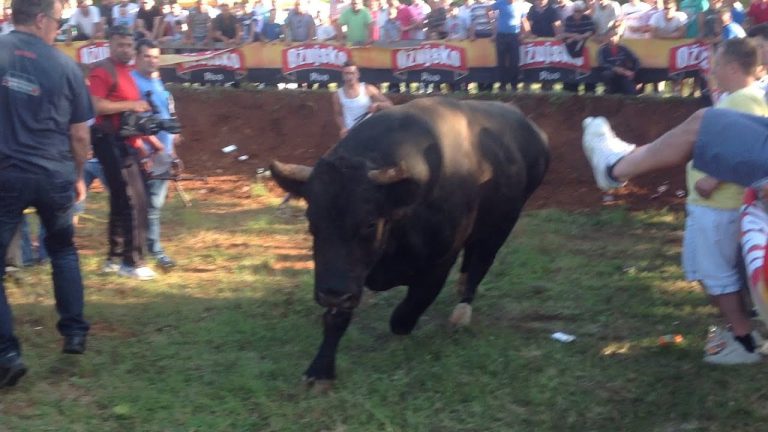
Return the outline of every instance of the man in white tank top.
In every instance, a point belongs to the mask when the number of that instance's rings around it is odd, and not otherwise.
[[[350,129],[369,114],[393,105],[391,101],[379,92],[377,87],[359,81],[360,75],[357,66],[351,62],[346,62],[342,70],[343,85],[336,93],[333,99],[335,117],[340,128],[340,137],[344,138]]]

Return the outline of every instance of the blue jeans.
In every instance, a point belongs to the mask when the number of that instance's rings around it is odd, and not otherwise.
[[[160,241],[160,217],[161,209],[165,202],[167,195],[169,180],[147,180],[148,209],[147,250],[154,258],[159,258],[165,254]]]
[[[84,178],[86,189],[89,189],[94,180],[98,178],[104,187],[108,190],[101,165],[96,159],[90,159],[85,163],[84,170]],[[36,262],[33,253],[30,239],[28,225],[25,219],[22,225],[22,255],[25,265],[30,265]],[[39,228],[38,237],[39,242],[38,253],[38,258],[41,262],[49,259],[44,240],[46,234],[45,227],[41,224]],[[73,204],[73,214],[77,215],[83,213],[85,209],[85,200]]]
[[[72,180],[51,175],[33,174],[19,168],[10,167],[0,170],[0,250],[5,251],[23,216],[24,209],[30,206],[34,206],[47,232],[45,245],[51,258],[53,284],[57,311],[59,315],[58,330],[64,336],[70,335],[87,334],[90,325],[83,319],[84,295],[78,255],[73,240],[74,233],[71,210],[74,199],[74,184]],[[0,265],[0,355],[13,351],[20,351],[20,345],[13,332],[13,322],[11,310],[6,297],[3,281],[5,267]]]

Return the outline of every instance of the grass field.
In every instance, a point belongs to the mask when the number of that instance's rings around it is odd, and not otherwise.
[[[716,322],[716,313],[696,286],[681,281],[679,262],[682,214],[662,211],[632,213],[616,208],[586,214],[547,210],[526,213],[481,286],[470,328],[454,330],[446,322],[456,300],[452,287],[448,285],[409,338],[388,333],[388,315],[405,292],[401,289],[370,296],[360,307],[338,353],[338,383],[329,395],[305,390],[300,379],[320,340],[320,308],[313,303],[310,245],[299,203],[289,216],[276,211],[277,198],[267,194],[263,185],[253,184],[250,200],[238,201],[196,191],[194,207],[185,210],[175,198],[163,216],[167,251],[181,266],[156,281],[138,282],[97,274],[104,247],[105,193],[94,193],[78,233],[87,290],[87,315],[93,326],[86,356],[62,356],[47,267],[26,270],[21,280],[6,280],[29,373],[16,388],[0,391],[0,431],[620,431],[764,431],[768,422],[768,373],[764,364],[737,368],[708,367],[700,361],[707,325]],[[659,347],[657,337],[671,333],[682,333],[686,341],[673,347]],[[577,340],[565,345],[548,337],[554,330],[574,334]]]

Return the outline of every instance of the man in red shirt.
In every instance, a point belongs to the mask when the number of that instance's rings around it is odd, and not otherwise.
[[[130,73],[133,68],[129,65],[135,54],[133,31],[126,26],[114,26],[109,30],[110,57],[93,67],[89,75],[89,87],[97,117],[93,129],[92,141],[95,155],[102,165],[109,189],[110,199],[110,213],[108,227],[109,247],[108,258],[101,271],[111,272],[141,280],[152,279],[157,275],[143,263],[146,252],[147,214],[147,198],[141,170],[141,160],[144,156],[139,136],[123,137],[119,134],[122,116],[126,113],[142,113],[151,111],[149,104],[144,101]],[[162,150],[162,145],[155,140],[158,150]]]

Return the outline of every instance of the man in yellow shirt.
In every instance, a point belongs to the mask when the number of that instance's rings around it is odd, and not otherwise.
[[[743,187],[732,183],[724,183],[693,168],[693,162],[688,162],[687,167],[688,200],[682,258],[686,279],[700,282],[730,327],[730,332],[720,332],[708,341],[705,350],[704,362],[716,364],[739,364],[760,362],[761,356],[757,351],[749,315],[744,307],[740,291],[745,286],[738,267],[739,253],[739,209],[742,203]],[[765,93],[755,83],[758,60],[758,50],[754,43],[747,39],[733,39],[724,42],[716,52],[712,73],[719,89],[726,93],[715,106],[760,116],[768,116],[768,106],[765,100]]]

